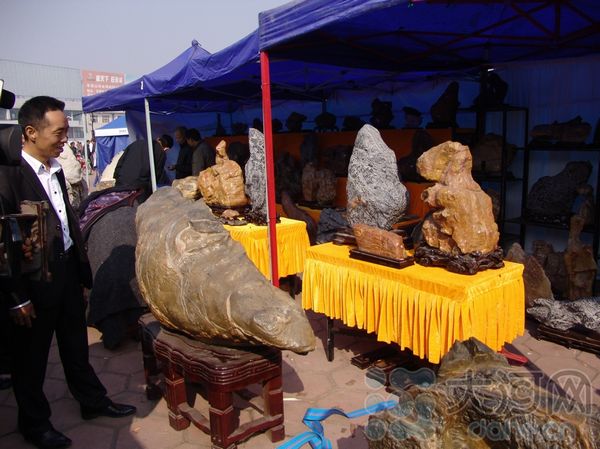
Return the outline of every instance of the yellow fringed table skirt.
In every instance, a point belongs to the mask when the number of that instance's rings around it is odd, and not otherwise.
[[[302,272],[304,268],[304,263],[307,250],[310,246],[305,222],[282,217],[276,226],[278,265],[278,275],[281,277]],[[269,247],[268,231],[267,226],[259,226],[252,224],[241,226],[234,226],[224,225],[232,238],[242,244],[249,258],[266,278],[270,280]]]
[[[443,268],[414,265],[401,269],[397,269],[349,258],[349,247],[327,243],[308,248],[304,267],[302,300],[303,307],[342,321],[346,325],[376,333],[379,341],[396,343],[403,349],[408,348],[417,356],[437,364],[455,341],[475,337],[496,351],[501,349],[504,344],[523,334],[525,322],[525,305],[523,277],[523,265],[505,261],[505,268],[485,270],[474,275],[463,275],[449,272]]]

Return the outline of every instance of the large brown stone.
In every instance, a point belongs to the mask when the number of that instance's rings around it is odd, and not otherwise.
[[[425,219],[423,226],[423,235],[428,245],[451,254],[478,252],[487,253],[496,249],[499,237],[498,229],[493,216],[491,199],[473,179],[471,174],[472,160],[468,147],[456,142],[449,141],[431,148],[417,160],[417,169],[421,176],[437,183],[422,193],[422,198],[427,205],[434,209],[433,213]]]
[[[221,141],[216,148],[216,164],[200,172],[197,183],[206,204],[229,207],[236,207],[248,204],[248,200],[245,195],[244,178],[241,167],[236,162],[229,159],[226,152],[226,141]]]
[[[315,336],[300,304],[291,300],[287,294],[269,283],[248,258],[242,246],[234,240],[202,200],[195,201],[183,198],[177,189],[166,187],[158,190],[137,210],[136,225],[138,239],[136,250],[136,274],[142,295],[152,312],[163,325],[214,344],[235,345],[251,345],[264,344],[301,353],[313,350],[315,346]]]
[[[399,397],[398,405],[390,410],[371,415],[365,430],[370,449],[443,449],[598,449],[600,445],[600,415],[596,405],[578,403],[573,399],[561,397],[554,393],[538,387],[532,378],[524,376],[522,370],[511,367],[503,357],[472,337],[469,341],[455,343],[448,354],[443,358],[437,376],[431,371],[424,368],[413,372],[399,366],[389,374],[390,385]],[[590,387],[581,373],[562,373],[574,386],[569,393],[580,393],[581,389]]]

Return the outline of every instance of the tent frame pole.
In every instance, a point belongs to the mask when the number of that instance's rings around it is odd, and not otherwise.
[[[85,140],[84,147],[84,157],[85,167],[86,183],[89,192],[90,186],[90,172],[89,174],[90,169],[88,163],[88,150],[87,117],[85,113],[83,113],[83,124],[84,142]],[[92,119],[93,121],[93,116]],[[93,128],[93,123],[92,126]]]
[[[150,111],[148,98],[144,98],[145,115],[146,125],[147,138],[148,150],[148,156],[150,168],[152,191],[154,193],[157,189],[157,183],[155,167],[154,154],[153,149],[152,134],[150,116]]]
[[[273,149],[272,121],[271,106],[270,76],[269,57],[267,52],[261,51],[260,54],[261,76],[263,119],[263,124],[265,143],[265,170],[267,194],[267,206],[268,228],[271,282],[275,287],[279,287],[278,264],[276,229],[275,185],[274,178]]]

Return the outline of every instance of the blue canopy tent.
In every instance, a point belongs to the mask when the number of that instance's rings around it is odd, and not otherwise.
[[[148,98],[153,113],[231,112],[243,105],[259,105],[261,100],[260,68],[258,43],[259,37],[256,31],[213,55],[198,50],[197,43],[165,66],[128,84],[94,96],[84,97],[82,101],[84,113],[109,110],[144,111],[143,99]],[[370,85],[390,78],[391,73],[366,69],[348,69],[328,64],[286,60],[273,62],[272,71],[278,75],[278,83],[273,86],[272,97],[277,99],[322,102],[335,89]]]
[[[157,96],[167,89],[172,89],[184,84],[190,75],[190,61],[194,59],[200,59],[208,57],[210,53],[205,50],[194,39],[191,46],[171,61],[154,71],[120,87],[98,94],[82,98],[82,106],[85,113],[100,111],[118,111],[135,110],[144,111],[144,98]]]
[[[125,149],[128,144],[129,134],[125,116],[121,116],[102,127],[95,130],[96,148],[96,157],[97,171],[101,174],[116,154]]]
[[[482,70],[482,75],[492,64],[581,56],[600,53],[600,2],[592,0],[566,0],[561,2],[528,0],[507,2],[498,0],[306,0],[292,2],[259,14],[259,27],[263,88],[263,106],[266,152],[272,154],[272,141],[270,91],[271,75],[277,83],[276,75],[270,71],[271,59],[286,59],[318,63],[325,62],[346,67],[360,67],[397,72],[445,71],[450,70]],[[270,190],[267,200],[270,212],[269,223],[275,223],[275,207],[274,196]],[[267,174],[272,177],[272,169],[267,158]]]
[[[500,0],[308,0],[292,2],[259,14],[260,49],[269,52],[271,58],[280,57],[302,61],[323,62],[350,67],[365,67],[405,72],[427,70],[432,71],[478,67],[484,64],[523,60],[536,60],[580,56],[599,52],[600,18],[600,3],[594,0],[567,0],[559,2],[543,0],[504,1]]]
[[[364,86],[392,75],[406,74],[413,79],[435,72],[478,70],[484,65],[510,61],[577,56],[598,52],[598,21],[600,6],[591,0],[576,0],[561,2],[539,1],[486,1],[336,0],[308,0],[294,2],[259,14],[259,30],[215,55],[195,55],[184,59],[187,67],[174,73],[185,77],[162,78],[162,82],[152,80],[152,75],[160,75],[161,69],[129,85],[110,91],[115,98],[109,101],[104,95],[83,99],[84,111],[103,110],[142,110],[142,97],[146,105],[147,131],[150,136],[149,103],[153,112],[192,111],[231,111],[245,102],[256,101],[262,93],[267,159],[267,181],[273,183],[271,113],[271,98],[293,97],[324,99],[328,90],[346,83],[360,85],[361,75],[348,67],[365,69]],[[274,196],[269,194],[269,224],[275,225]],[[319,64],[330,70],[329,75],[310,78]],[[272,258],[276,269],[274,232],[270,235]],[[257,57],[260,48],[261,76],[259,83]],[[289,72],[296,67],[295,78]],[[276,81],[271,85],[270,74]]]

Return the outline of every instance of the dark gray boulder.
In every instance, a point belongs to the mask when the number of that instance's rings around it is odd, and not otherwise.
[[[569,161],[561,172],[553,176],[545,176],[536,181],[528,195],[526,205],[527,213],[528,217],[537,221],[556,223],[567,225],[579,187],[586,184],[592,170],[592,164],[588,161]]]

